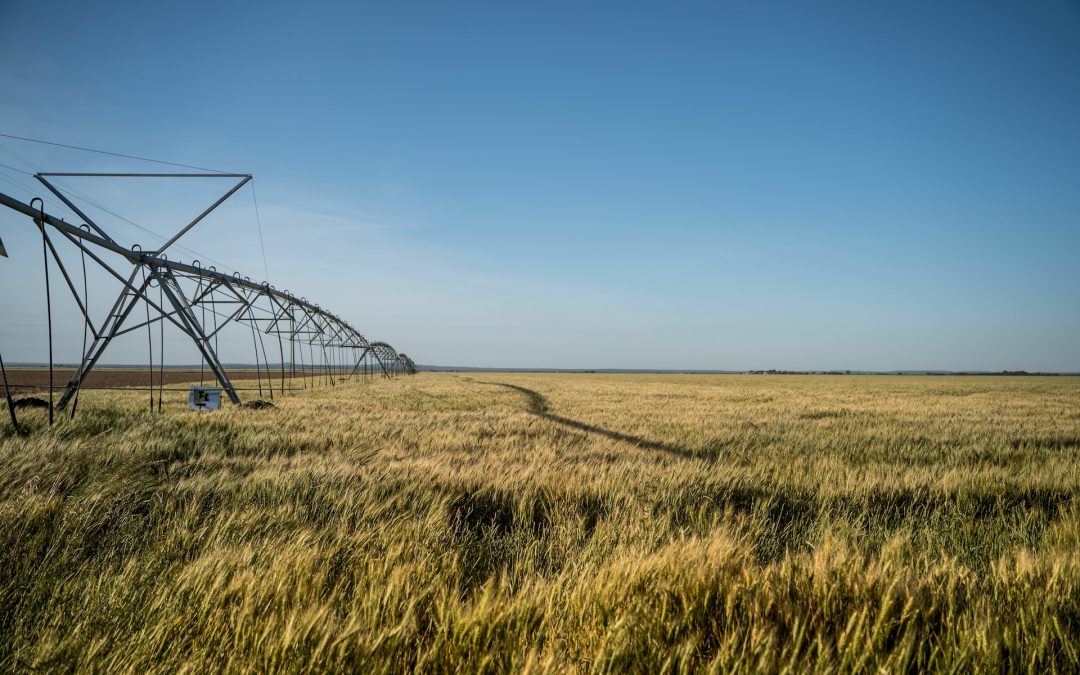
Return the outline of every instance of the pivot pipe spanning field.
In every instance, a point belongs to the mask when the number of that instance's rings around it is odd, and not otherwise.
[[[62,410],[77,393],[114,338],[166,320],[191,339],[206,364],[234,405],[241,401],[218,355],[217,336],[230,323],[244,323],[251,328],[257,363],[260,347],[269,372],[264,334],[276,338],[284,388],[286,363],[296,377],[296,352],[299,348],[302,376],[348,371],[347,380],[365,367],[386,377],[417,372],[414,362],[385,342],[369,341],[356,328],[319,305],[236,273],[229,275],[195,261],[186,263],[168,259],[165,251],[250,180],[251,174],[201,173],[38,173],[34,177],[86,223],[80,228],[45,212],[43,200],[35,199],[29,205],[0,192],[0,204],[30,217],[41,232],[44,245],[60,270],[92,338],[56,407]],[[125,178],[226,178],[238,180],[231,189],[153,252],[121,246],[47,179],[77,176]],[[124,286],[107,314],[96,325],[62,262],[46,228],[52,228]],[[99,253],[114,253],[133,266],[128,270],[109,263]],[[133,312],[141,301],[147,308],[145,320],[140,321]],[[304,346],[308,349],[309,362],[304,364]],[[283,341],[288,340],[288,355]]]

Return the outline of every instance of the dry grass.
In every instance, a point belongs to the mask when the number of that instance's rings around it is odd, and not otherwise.
[[[310,391],[280,400],[277,410],[189,414],[176,403],[160,417],[146,415],[144,394],[85,395],[77,419],[46,431],[38,410],[29,439],[0,430],[0,670],[211,671],[821,671],[1078,671],[1080,665],[1080,378],[536,375],[436,374]]]

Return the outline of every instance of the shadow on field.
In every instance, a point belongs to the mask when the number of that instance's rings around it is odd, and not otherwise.
[[[497,386],[513,390],[526,396],[528,403],[527,409],[530,413],[542,418],[573,429],[606,437],[610,439],[629,443],[645,449],[668,453],[683,458],[701,459],[701,456],[680,446],[651,440],[638,436],[618,432],[557,415],[550,411],[547,399],[538,392],[515,384],[492,382],[482,382],[493,386]]]

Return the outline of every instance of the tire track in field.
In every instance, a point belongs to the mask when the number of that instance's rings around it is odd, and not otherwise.
[[[537,391],[518,385],[499,382],[482,382],[469,378],[465,378],[476,383],[506,388],[526,396],[527,411],[535,416],[578,431],[602,436],[612,440],[625,442],[641,448],[669,454],[686,459],[702,459],[702,456],[678,445],[655,441],[639,436],[608,429],[556,414],[551,411],[548,400]]]

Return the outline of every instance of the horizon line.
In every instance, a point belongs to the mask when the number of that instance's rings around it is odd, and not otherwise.
[[[757,374],[874,375],[920,375],[1035,376],[1080,376],[1080,371],[1048,371],[963,369],[959,370],[906,368],[880,370],[858,369],[792,369],[762,368],[737,369],[683,368],[653,368],[525,367],[459,366],[424,364],[416,364],[417,371],[436,372],[494,372],[594,374],[714,374],[718,375]],[[224,363],[225,368],[281,370],[283,364],[278,362],[267,364],[241,363]],[[129,369],[148,370],[146,364],[99,364],[95,369]],[[33,362],[14,362],[6,364],[8,368],[49,368],[49,363]],[[328,370],[305,364],[285,362],[284,367],[311,372],[324,372]],[[202,363],[164,365],[165,370],[193,370],[201,368]],[[55,362],[53,368],[77,368],[79,364]],[[157,370],[160,366],[153,366],[150,370]]]

